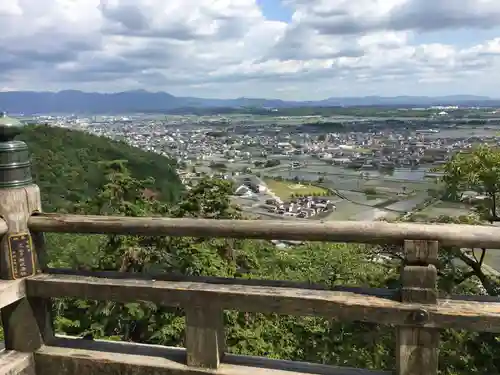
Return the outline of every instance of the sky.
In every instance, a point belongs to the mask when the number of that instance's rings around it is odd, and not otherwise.
[[[213,98],[255,97],[294,100],[316,100],[330,97],[420,95],[433,96],[462,94],[485,95],[500,99],[500,0],[10,0],[0,2],[0,91],[24,90],[55,91],[70,89],[100,92],[113,92],[131,90],[165,91],[174,95]]]

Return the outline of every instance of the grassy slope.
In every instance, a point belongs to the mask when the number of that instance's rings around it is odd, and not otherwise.
[[[98,166],[98,161],[127,160],[129,169],[136,178],[154,177],[156,181],[156,189],[165,201],[174,201],[183,187],[175,171],[174,162],[166,157],[132,147],[122,142],[118,142],[102,137],[92,135],[79,131],[43,126],[28,126],[18,138],[25,141],[28,145],[32,155],[34,179],[41,189],[44,211],[48,212],[66,208],[73,202],[77,202],[95,194],[97,189],[102,184],[103,175]]]

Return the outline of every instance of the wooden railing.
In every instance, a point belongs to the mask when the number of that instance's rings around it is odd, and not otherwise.
[[[142,218],[41,214],[38,188],[34,185],[28,188],[0,190],[0,226],[2,259],[0,293],[0,302],[7,351],[0,355],[0,374],[74,375],[103,374],[203,374],[214,373],[231,375],[256,374],[276,375],[293,374],[387,374],[387,372],[341,368],[319,365],[226,354],[223,321],[224,310],[322,317],[344,321],[362,321],[396,326],[396,375],[436,375],[438,364],[439,330],[449,328],[494,332],[500,332],[500,304],[498,298],[482,296],[438,298],[436,265],[439,245],[470,247],[500,248],[500,229],[484,226],[366,222],[295,223],[287,221],[237,221],[190,219]],[[88,233],[166,236],[218,237],[347,242],[403,245],[405,259],[402,269],[400,290],[345,287],[327,288],[321,285],[283,281],[255,280],[168,275],[143,275],[115,272],[88,272],[47,268],[42,232]],[[161,305],[181,307],[186,313],[185,350],[160,346],[88,340],[56,336],[52,328],[50,298],[65,297],[117,302],[150,301]],[[29,241],[19,239],[22,234],[33,240],[34,265],[24,264],[24,272],[19,264],[29,262],[29,257],[20,254],[19,245],[23,240],[29,253]]]

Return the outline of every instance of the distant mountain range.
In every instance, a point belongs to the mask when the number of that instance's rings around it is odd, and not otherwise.
[[[500,99],[494,99],[486,96],[458,95],[434,97],[418,96],[407,96],[385,97],[377,96],[355,97],[334,97],[317,101],[287,101],[276,99],[244,98],[228,99],[209,99],[190,97],[177,97],[164,92],[151,92],[140,90],[112,93],[101,93],[85,92],[74,90],[67,90],[58,92],[43,92],[21,91],[0,92],[0,110],[15,114],[70,113],[80,114],[84,113],[95,114],[115,114],[141,112],[162,113],[167,113],[182,109],[188,112],[189,108],[197,109],[210,108],[236,108],[240,107],[273,108],[322,107],[350,107],[363,106],[386,107],[412,107],[440,105],[500,106]]]

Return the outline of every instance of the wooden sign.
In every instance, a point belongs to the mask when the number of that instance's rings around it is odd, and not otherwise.
[[[18,279],[33,275],[35,274],[35,261],[31,235],[27,233],[8,234],[8,242],[12,279]]]

